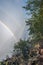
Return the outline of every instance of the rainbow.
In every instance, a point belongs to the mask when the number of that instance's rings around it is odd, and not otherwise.
[[[9,33],[13,36],[15,41],[17,41],[16,37],[9,27],[4,23],[1,21],[0,20],[0,24],[9,31]]]

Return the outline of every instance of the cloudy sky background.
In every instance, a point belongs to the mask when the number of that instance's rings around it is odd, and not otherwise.
[[[12,43],[12,40],[14,42],[18,41],[21,37],[24,37],[23,32],[25,35],[26,33],[24,33],[25,30],[25,15],[27,15],[25,14],[25,10],[21,7],[25,5],[26,0],[0,0],[0,59],[3,59],[7,55],[11,54],[13,48],[14,43]],[[5,25],[9,28],[9,30],[7,30],[7,28],[6,27],[2,25],[2,22]],[[14,34],[14,36],[11,35]],[[10,32],[8,31],[11,30]],[[11,33],[12,32],[12,34]],[[14,39],[14,38],[16,38]],[[15,39],[17,39],[15,40]]]

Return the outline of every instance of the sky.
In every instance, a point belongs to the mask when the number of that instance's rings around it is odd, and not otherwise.
[[[15,42],[19,41],[20,38],[25,36],[22,34],[24,33],[25,27],[25,14],[26,16],[25,10],[21,7],[25,5],[26,0],[0,0],[0,59],[3,59],[7,56],[5,55],[10,55],[11,54],[13,49],[14,43]]]

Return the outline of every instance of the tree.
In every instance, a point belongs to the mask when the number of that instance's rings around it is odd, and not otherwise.
[[[24,59],[28,59],[29,57],[30,50],[31,46],[32,45],[26,42],[28,41],[22,40],[18,41],[20,42],[16,42],[18,43],[14,45],[14,49],[18,49],[22,54]]]
[[[42,40],[43,42],[43,0],[27,0],[27,3],[25,7],[22,7],[26,9],[28,16],[30,12],[30,14],[31,18],[29,19],[27,19],[26,24],[26,26],[27,24],[29,28],[28,29],[30,37],[29,41],[32,41],[30,42],[34,41],[37,42],[35,41],[39,41]],[[15,44],[14,49],[16,49],[20,50],[23,56],[24,61],[25,60],[28,60],[29,58],[30,51],[31,47],[30,46],[27,42],[28,41],[23,40],[19,40],[21,41],[17,42],[17,44]],[[34,43],[34,42],[33,42],[33,43]]]
[[[30,37],[30,41],[34,41],[33,44],[35,42],[36,44],[36,41],[39,43],[43,44],[43,0],[27,0],[26,6],[22,8],[25,8],[29,17],[30,16],[32,17],[26,20],[26,24],[29,28],[28,29]],[[42,45],[41,44],[41,46],[42,46]]]
[[[26,65],[28,64],[28,60],[30,58],[30,51],[32,47],[31,44],[28,41],[19,39],[21,40],[14,45],[14,50],[16,50],[17,51],[17,57],[18,55],[21,56],[21,58],[24,62],[23,63],[25,62]],[[22,56],[21,55],[22,55]],[[20,61],[19,62],[20,62]]]
[[[30,13],[31,18],[26,21],[26,23],[29,27],[30,26],[28,30],[30,31],[29,34],[32,38],[32,40],[37,40],[35,41],[43,40],[43,0],[27,0],[27,3],[25,7],[24,7],[27,11],[28,15]],[[30,11],[30,12],[29,13],[29,11]]]

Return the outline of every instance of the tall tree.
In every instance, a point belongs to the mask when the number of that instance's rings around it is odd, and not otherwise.
[[[32,40],[43,40],[43,0],[27,0],[27,3],[25,7],[24,7],[27,11],[28,15],[30,13],[31,18],[26,21],[26,23],[29,27],[30,26],[28,30],[30,31],[29,35],[30,34],[32,38]],[[29,11],[30,11],[30,12],[29,13]]]

